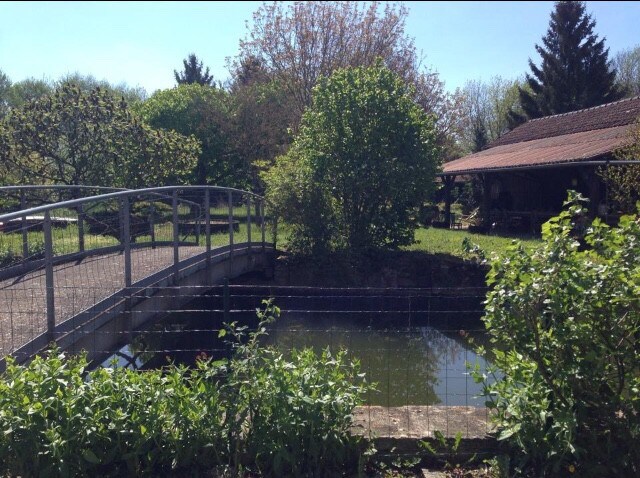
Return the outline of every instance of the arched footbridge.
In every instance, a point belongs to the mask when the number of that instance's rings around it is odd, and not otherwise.
[[[162,310],[181,306],[193,296],[191,291],[251,272],[270,270],[275,250],[275,229],[266,216],[264,198],[249,192],[230,188],[210,186],[174,186],[129,190],[74,186],[13,186],[0,188],[0,211],[7,211],[0,215],[0,356],[13,355],[18,362],[25,362],[55,341],[63,351],[87,350],[90,360],[99,360],[126,344],[131,334],[142,328]]]

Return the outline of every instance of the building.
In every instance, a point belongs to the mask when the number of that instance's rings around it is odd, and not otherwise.
[[[592,214],[608,215],[606,188],[597,171],[615,161],[614,152],[629,140],[629,130],[640,116],[640,96],[599,106],[527,121],[491,143],[481,151],[444,164],[441,175],[445,188],[447,210],[445,214],[449,217],[450,196],[449,192],[457,178],[475,176],[482,181],[484,194],[482,210],[483,225],[498,224],[523,230],[538,231],[540,224],[560,211],[568,189],[577,190],[590,199]]]

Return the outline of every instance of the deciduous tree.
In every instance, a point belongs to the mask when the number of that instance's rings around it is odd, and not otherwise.
[[[39,183],[84,184],[111,186],[134,187],[183,181],[186,174],[193,168],[200,148],[196,138],[188,138],[173,132],[156,131],[132,116],[124,99],[118,100],[99,87],[86,94],[76,86],[65,84],[50,94],[11,110],[0,124],[0,156],[2,168],[21,182]]]
[[[640,200],[640,119],[629,131],[626,145],[615,152],[616,158],[620,160],[627,160],[629,161],[638,160],[638,165],[633,164],[625,165],[615,165],[615,161],[612,161],[613,165],[601,167],[599,173],[605,181],[607,189],[609,200],[615,210],[628,214],[633,213],[637,211],[637,205]]]
[[[638,46],[618,52],[615,56],[612,63],[616,71],[616,83],[620,90],[624,91],[626,97],[631,97],[640,95],[640,44]]]
[[[180,85],[171,89],[157,91],[146,101],[137,108],[139,115],[152,127],[175,131],[184,135],[193,135],[201,142],[202,150],[195,168],[190,175],[190,181],[195,184],[217,184],[227,186],[245,187],[249,181],[248,171],[234,149],[232,116],[230,95],[226,91],[195,83]]]
[[[477,80],[471,80],[467,82],[459,93],[463,98],[462,110],[464,111],[465,121],[461,137],[465,153],[480,151],[487,144],[499,137],[510,129],[509,111],[522,112],[519,101],[518,89],[522,87],[522,82],[518,80],[508,80],[496,75],[487,82]]]
[[[321,79],[314,90],[312,106],[304,113],[299,132],[288,154],[279,158],[274,166],[266,175],[267,193],[280,216],[293,227],[293,246],[304,252],[316,252],[333,248],[356,250],[380,247],[394,247],[411,243],[416,223],[412,216],[412,209],[420,204],[433,188],[435,172],[439,162],[434,122],[414,100],[413,92],[400,77],[378,62],[374,66],[339,69],[331,77]]]
[[[401,4],[382,4],[376,1],[366,4],[355,2],[295,2],[286,6],[282,2],[265,3],[254,13],[252,25],[246,38],[240,42],[240,54],[236,61],[235,67],[248,58],[257,59],[288,95],[296,115],[291,126],[295,132],[303,111],[310,105],[313,88],[321,77],[328,77],[338,68],[350,66],[372,66],[378,58],[382,58],[385,65],[414,87],[414,99],[429,113],[435,113],[440,145],[452,147],[461,117],[456,110],[458,100],[447,94],[437,74],[424,68],[413,41],[405,32],[405,23],[408,13],[408,8]]]

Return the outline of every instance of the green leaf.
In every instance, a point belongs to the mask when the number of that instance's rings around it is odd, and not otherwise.
[[[82,453],[82,457],[88,462],[94,464],[99,464],[100,460],[97,456],[92,450],[88,449]]]

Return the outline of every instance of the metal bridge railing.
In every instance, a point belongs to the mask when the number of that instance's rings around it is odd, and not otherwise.
[[[211,186],[171,186],[132,190],[119,190],[89,186],[56,186],[13,186],[0,188],[0,211],[8,211],[0,215],[0,356],[9,354],[36,337],[46,333],[53,340],[56,326],[94,305],[95,301],[109,297],[162,270],[169,269],[177,280],[182,261],[205,253],[208,259],[217,248],[227,247],[231,257],[239,247],[264,249],[273,236],[268,228],[263,198],[250,192],[230,188]]]

